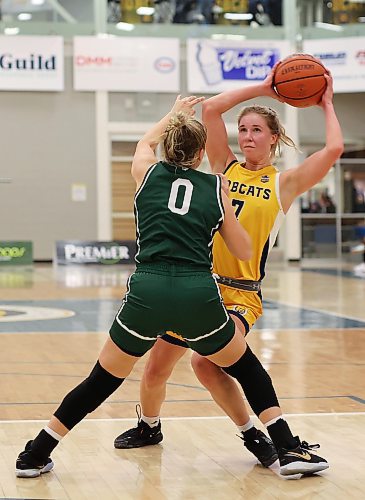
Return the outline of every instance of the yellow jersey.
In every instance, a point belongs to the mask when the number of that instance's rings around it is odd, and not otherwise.
[[[238,220],[250,235],[252,241],[253,255],[249,261],[242,261],[233,256],[229,251],[222,237],[217,233],[214,238],[213,253],[213,271],[219,275],[238,279],[242,279],[258,281],[263,279],[265,274],[265,267],[268,255],[274,244],[279,228],[285,216],[280,202],[279,185],[280,174],[276,168],[271,165],[256,171],[247,170],[244,165],[235,160],[226,168],[225,175],[229,182],[230,198]]]

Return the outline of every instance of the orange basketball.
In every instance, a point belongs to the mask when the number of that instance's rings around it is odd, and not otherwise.
[[[308,107],[319,103],[326,88],[326,81],[324,75],[326,72],[326,68],[312,56],[308,54],[295,54],[288,57],[279,63],[274,74],[273,83],[277,94],[283,98],[286,103],[296,107]]]

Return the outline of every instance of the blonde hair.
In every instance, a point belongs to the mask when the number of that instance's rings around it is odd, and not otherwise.
[[[271,157],[280,156],[281,154],[281,143],[291,147],[297,148],[293,140],[288,136],[287,136],[284,128],[280,122],[279,117],[276,111],[270,107],[259,105],[252,105],[242,109],[238,116],[238,126],[242,117],[252,113],[256,113],[264,118],[272,134],[277,134],[277,141],[272,145],[271,150]]]
[[[168,125],[162,137],[162,144],[164,157],[167,162],[181,167],[188,168],[195,167],[198,160],[200,151],[205,148],[207,138],[207,134],[205,126],[197,120],[181,112],[179,112],[171,117]]]

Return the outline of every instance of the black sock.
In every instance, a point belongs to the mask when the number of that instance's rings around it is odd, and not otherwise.
[[[287,423],[284,419],[281,418],[272,424],[267,427],[267,430],[277,450],[282,449],[280,448],[291,449],[296,448],[298,444],[296,439],[294,438],[290,429]]]
[[[35,439],[32,442],[31,447],[31,451],[34,455],[40,462],[45,463],[47,459],[56,446],[58,445],[59,441],[54,438],[43,429],[42,429]]]

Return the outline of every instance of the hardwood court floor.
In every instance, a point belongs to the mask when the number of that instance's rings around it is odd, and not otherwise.
[[[329,460],[331,467],[320,476],[288,482],[277,476],[277,470],[267,470],[257,465],[235,434],[235,427],[213,403],[209,394],[198,383],[190,367],[190,352],[179,362],[168,384],[167,399],[162,409],[164,440],[159,446],[127,451],[112,449],[115,436],[135,423],[135,406],[138,401],[139,384],[146,356],[136,367],[129,378],[111,398],[70,434],[54,452],[55,471],[33,480],[15,479],[14,461],[25,442],[36,434],[66,393],[88,374],[107,335],[106,331],[118,306],[129,270],[125,268],[56,268],[37,264],[34,268],[0,269],[0,437],[0,497],[38,499],[134,499],[143,500],[311,498],[334,499],[365,499],[365,488],[363,484],[365,405],[364,383],[365,377],[365,280],[355,278],[345,270],[325,271],[271,265],[264,287],[265,313],[249,336],[249,344],[269,370],[283,408],[294,432],[310,443],[320,442],[322,455]]]

